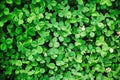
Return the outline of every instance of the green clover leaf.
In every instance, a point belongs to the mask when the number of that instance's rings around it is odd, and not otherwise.
[[[20,60],[16,60],[15,63],[16,66],[22,66],[22,61]]]
[[[50,69],[54,69],[55,68],[55,64],[53,63],[48,63],[47,65]]]
[[[13,40],[14,39],[9,38],[7,39],[6,40],[7,45],[8,44],[12,44]]]
[[[56,61],[56,65],[59,66],[61,66],[65,64],[65,62],[61,61]]]

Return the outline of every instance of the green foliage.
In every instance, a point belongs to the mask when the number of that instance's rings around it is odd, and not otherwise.
[[[120,0],[0,0],[0,34],[0,80],[119,80],[120,78],[120,20]]]

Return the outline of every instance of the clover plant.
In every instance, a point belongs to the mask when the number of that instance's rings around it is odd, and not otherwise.
[[[0,58],[0,80],[120,80],[120,0],[0,0]]]

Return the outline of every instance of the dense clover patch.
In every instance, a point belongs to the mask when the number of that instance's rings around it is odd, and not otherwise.
[[[120,80],[120,0],[1,0],[0,3],[0,61],[0,80],[103,80]]]

